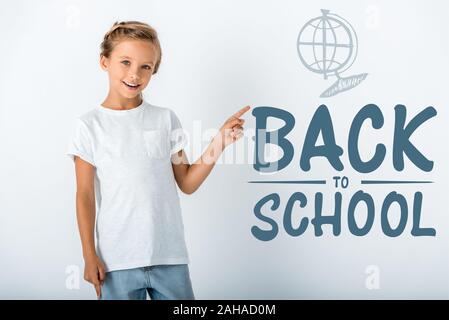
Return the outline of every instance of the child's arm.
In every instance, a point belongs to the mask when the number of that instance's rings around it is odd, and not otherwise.
[[[76,195],[76,203],[77,219],[82,245],[83,255],[85,262],[84,279],[94,285],[97,295],[100,296],[101,292],[101,286],[105,277],[105,267],[97,255],[95,249],[94,239],[95,217],[95,205],[94,182],[94,167],[89,163],[83,160],[79,157],[75,155],[75,164],[77,188]]]
[[[227,146],[241,138],[243,135],[243,126],[244,120],[239,118],[251,108],[246,106],[232,116],[225,122],[199,159],[190,165],[184,151],[182,150],[172,156],[172,165],[175,179],[180,189],[186,194],[190,194],[196,191],[209,174],[223,151]]]

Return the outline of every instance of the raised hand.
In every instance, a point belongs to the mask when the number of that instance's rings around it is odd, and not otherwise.
[[[250,106],[246,106],[238,111],[225,121],[225,122],[222,126],[219,131],[218,138],[221,139],[222,145],[222,150],[226,147],[239,139],[243,136],[243,125],[246,120],[239,118],[250,109]]]

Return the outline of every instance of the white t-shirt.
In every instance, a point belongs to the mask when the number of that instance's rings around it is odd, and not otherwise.
[[[178,193],[171,163],[170,156],[185,147],[187,143],[187,136],[182,129],[179,119],[171,109],[155,106],[144,101],[138,107],[128,110],[113,110],[100,105],[77,118],[74,133],[69,143],[66,154],[73,159],[75,154],[95,167],[96,228],[96,247],[97,253],[104,263],[107,271],[127,269],[160,264],[188,264],[189,260],[184,234],[184,230]]]

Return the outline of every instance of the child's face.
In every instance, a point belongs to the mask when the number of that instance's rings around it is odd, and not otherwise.
[[[128,39],[130,40],[121,40],[114,48],[111,53],[109,58],[102,56],[100,62],[102,69],[107,71],[109,76],[110,91],[112,91],[116,94],[125,98],[132,99],[140,95],[150,81],[158,56],[157,50],[153,44],[147,41]]]

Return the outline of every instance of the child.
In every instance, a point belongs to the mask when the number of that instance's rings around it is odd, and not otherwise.
[[[75,131],[66,153],[75,161],[77,190],[76,195],[77,218],[85,264],[84,279],[94,285],[98,299],[146,299],[146,292],[153,299],[194,299],[188,267],[189,259],[186,247],[180,204],[176,185],[186,194],[193,194],[207,177],[224,148],[243,136],[243,121],[240,117],[250,108],[245,107],[231,117],[224,123],[203,154],[196,162],[190,165],[183,149],[187,143],[187,138],[175,113],[170,109],[149,104],[142,98],[142,92],[158,69],[161,61],[161,47],[155,30],[147,24],[135,21],[118,22],[107,32],[101,45],[100,65],[109,75],[109,92],[104,102],[76,119]]]

